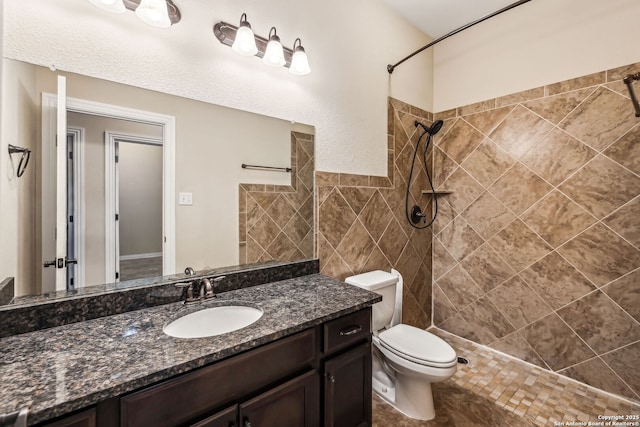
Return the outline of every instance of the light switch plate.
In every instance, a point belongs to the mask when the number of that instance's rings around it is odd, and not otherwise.
[[[189,205],[189,206],[193,204],[192,193],[188,192],[180,192],[179,195],[179,205]]]

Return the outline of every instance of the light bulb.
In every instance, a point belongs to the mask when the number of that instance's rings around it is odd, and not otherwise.
[[[123,13],[127,10],[124,5],[123,0],[89,0],[92,4],[106,11],[114,13]]]
[[[258,51],[255,40],[255,36],[250,25],[246,20],[246,14],[243,13],[241,19],[239,28],[237,30],[235,38],[232,47],[235,52],[243,56],[254,56]]]
[[[269,41],[266,48],[263,58],[263,62],[268,65],[276,67],[277,66],[282,66],[286,64],[286,61],[284,57],[284,53],[282,45],[278,36],[277,37],[275,26],[270,31],[269,37]],[[271,31],[274,31],[272,36]]]
[[[135,11],[136,14],[141,20],[150,25],[161,28],[166,28],[171,26],[171,22],[169,18],[167,0],[142,0]]]
[[[291,64],[289,70],[290,73],[296,75],[306,75],[310,73],[310,69],[307,56],[305,51],[301,44],[299,37],[294,43],[294,52],[292,57]],[[296,43],[299,45],[296,48]]]

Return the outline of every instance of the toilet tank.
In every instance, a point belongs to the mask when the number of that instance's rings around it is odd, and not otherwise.
[[[396,285],[398,281],[398,276],[381,270],[376,270],[345,278],[345,282],[350,284],[382,295],[383,300],[375,304],[372,309],[373,315],[373,330],[377,332],[390,324],[394,313],[396,298]]]

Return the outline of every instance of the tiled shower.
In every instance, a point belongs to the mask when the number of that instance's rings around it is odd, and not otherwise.
[[[622,77],[640,69],[638,63],[439,113],[433,115],[391,98],[389,102],[388,178],[316,172],[317,233],[316,244],[322,272],[341,279],[367,270],[397,268],[405,278],[404,322],[425,328],[432,324],[454,334],[631,400],[640,401],[640,250],[640,119],[636,119]],[[417,137],[414,120],[429,122],[439,119],[445,122],[431,150],[436,189],[452,192],[438,198],[438,218],[432,230],[413,230],[404,219],[405,182]],[[430,198],[420,193],[428,187],[423,173],[411,185],[411,199],[424,207]]]

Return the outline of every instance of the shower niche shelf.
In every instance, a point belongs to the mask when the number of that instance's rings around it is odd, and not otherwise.
[[[453,190],[438,190],[434,191],[430,190],[422,190],[422,194],[432,194],[441,195],[452,194],[453,192]]]

